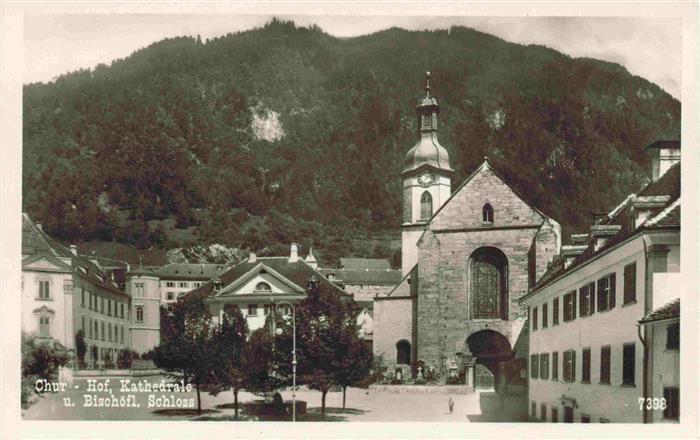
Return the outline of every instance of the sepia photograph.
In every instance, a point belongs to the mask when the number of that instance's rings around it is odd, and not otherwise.
[[[446,423],[451,437],[473,437],[476,429],[510,428],[510,437],[556,432],[549,423],[597,424],[577,436],[612,438],[626,435],[613,425],[654,425],[646,434],[661,438],[698,437],[697,119],[696,77],[697,52],[696,4],[669,3],[692,14],[596,14],[478,13],[467,11],[421,14],[431,3],[413,3],[408,12],[367,14],[362,3],[335,12],[331,6],[311,14],[299,3],[276,11],[273,4],[215,10],[148,8],[134,9],[27,8],[17,15],[5,8],[3,22],[17,24],[3,34],[3,51],[10,35],[22,44],[16,57],[3,56],[4,96],[3,130],[11,128],[18,139],[3,138],[3,190],[3,297],[3,322],[3,402],[18,402],[2,412],[21,426],[38,422],[117,422],[128,431],[132,422],[150,422],[152,436],[140,430],[104,434],[160,439],[159,429],[181,438],[202,438],[213,423],[223,437],[285,436],[286,426],[328,427],[307,436],[338,437],[343,422],[397,422]],[[65,427],[55,436],[80,437],[90,434]],[[21,429],[3,430],[2,438],[24,438]],[[364,427],[353,437],[384,436]],[[391,436],[415,437],[409,428]],[[10,109],[18,123],[6,123]]]

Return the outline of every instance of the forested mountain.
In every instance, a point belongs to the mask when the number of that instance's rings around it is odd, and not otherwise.
[[[442,31],[408,31],[396,28],[357,38],[338,39],[315,28],[297,28],[293,23],[274,20],[265,27],[209,40],[185,37],[163,40],[108,65],[67,74],[48,84],[32,84],[24,86],[23,208],[51,234],[66,241],[116,241],[144,248],[215,242],[272,253],[287,253],[289,241],[311,242],[327,264],[340,255],[358,253],[354,238],[397,234],[401,219],[401,168],[403,156],[418,137],[413,107],[421,96],[425,70],[432,70],[432,92],[441,105],[440,138],[457,172],[452,183],[457,186],[487,156],[523,195],[563,225],[567,233],[582,231],[590,223],[592,211],[606,210],[647,181],[649,164],[643,147],[658,138],[680,138],[680,103],[654,84],[630,74],[620,65],[589,59],[574,59],[546,47],[517,45],[461,26]],[[383,242],[372,252],[386,255],[389,244]]]

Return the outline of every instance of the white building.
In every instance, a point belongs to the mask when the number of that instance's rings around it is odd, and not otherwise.
[[[639,398],[660,397],[658,376],[649,374],[652,348],[652,328],[642,325],[643,331],[638,331],[637,321],[668,301],[669,291],[659,288],[659,282],[680,271],[680,164],[676,163],[637,195],[632,194],[605,217],[592,226],[589,235],[573,235],[573,245],[562,247],[562,254],[521,302],[529,308],[529,410],[532,419],[553,422],[646,422],[659,419],[654,410],[640,409]],[[680,296],[676,289],[672,297]]]

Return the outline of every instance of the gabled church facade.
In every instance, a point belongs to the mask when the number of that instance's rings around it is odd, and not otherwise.
[[[427,78],[425,96],[415,109],[419,119],[420,140],[407,154],[402,175],[404,186],[404,221],[402,225],[402,282],[386,296],[375,298],[374,351],[391,367],[404,365],[405,374],[434,369],[472,386],[483,388],[524,384],[527,353],[526,312],[517,302],[547,269],[547,265],[560,249],[560,225],[527,202],[496,172],[495,167],[486,160],[452,193],[451,188],[452,171],[447,151],[437,141],[437,116],[440,108],[431,94]]]

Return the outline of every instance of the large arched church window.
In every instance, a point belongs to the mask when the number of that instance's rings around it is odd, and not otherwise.
[[[411,357],[411,344],[406,340],[400,340],[396,345],[396,354],[397,352],[396,363],[399,365],[410,365]]]
[[[420,212],[420,221],[428,221],[432,215],[433,212],[432,207],[433,206],[431,194],[427,191],[422,194],[420,204],[421,207]]]
[[[482,221],[485,223],[493,223],[494,221],[494,216],[493,207],[488,203],[486,203],[482,209]]]
[[[499,249],[488,247],[477,249],[471,256],[470,270],[472,319],[508,319],[507,312],[508,308],[507,287],[507,276],[508,264],[505,256]]]

